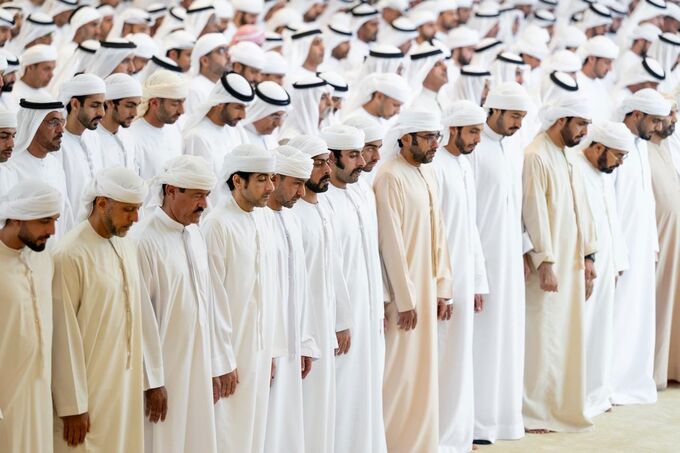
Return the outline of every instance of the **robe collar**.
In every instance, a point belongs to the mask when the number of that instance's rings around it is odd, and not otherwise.
[[[166,227],[172,231],[182,233],[186,228],[185,226],[171,218],[168,215],[159,205],[156,208],[155,214],[162,224]]]
[[[0,241],[0,254],[7,256],[19,257],[28,247],[24,246],[24,247],[18,250],[8,247],[4,242]]]
[[[500,142],[506,137],[504,136],[499,134],[494,131],[490,128],[486,122],[485,121],[483,131],[484,135],[488,137],[491,140],[495,142]]]

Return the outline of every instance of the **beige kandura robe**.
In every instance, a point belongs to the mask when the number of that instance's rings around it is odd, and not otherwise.
[[[20,250],[11,249],[0,240],[0,349],[0,363],[2,367],[0,374],[0,452],[16,452],[49,453],[53,449],[51,380],[52,336],[52,293],[51,286],[53,267],[48,251],[35,252],[25,247]]]
[[[144,376],[142,358],[141,296],[136,249],[130,239],[115,237],[106,239],[98,235],[86,219],[64,236],[54,252],[55,274],[53,284],[54,312],[53,367],[53,393],[55,409],[55,452],[82,453],[88,452],[127,453],[143,451],[143,404]],[[85,413],[89,413],[91,426],[84,443],[70,448],[63,439],[63,423],[60,417]]]
[[[595,230],[578,167],[567,161],[564,150],[555,146],[546,133],[540,133],[526,149],[523,176],[523,221],[534,248],[529,252],[532,269],[526,283],[526,337],[525,386],[523,412],[526,429],[547,429],[555,431],[580,431],[589,428],[592,422],[584,415],[586,394],[585,313],[585,290],[584,257],[596,251]],[[541,288],[537,269],[542,262],[552,263],[558,284],[558,292],[545,292]]]
[[[388,282],[393,291],[393,300],[387,305],[386,354],[383,394],[383,403],[388,452],[393,453],[432,453],[437,451],[439,442],[438,417],[437,297],[450,299],[453,295],[450,263],[445,231],[439,208],[438,185],[434,168],[429,164],[416,167],[409,164],[400,154],[386,161],[378,171],[374,184],[378,216],[379,246]],[[407,332],[397,327],[398,313],[414,309],[418,312],[417,327]]]
[[[648,147],[653,189],[656,205],[656,218],[659,241],[659,254],[656,270],[656,336],[654,378],[658,388],[666,388],[668,380],[680,381],[680,172],[673,164],[669,146],[679,146],[678,141],[672,137],[663,141],[659,146],[649,142]]]

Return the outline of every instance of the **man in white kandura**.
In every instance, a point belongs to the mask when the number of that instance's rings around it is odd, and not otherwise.
[[[0,450],[8,452],[24,452],[49,453],[53,451],[53,413],[51,388],[52,360],[52,291],[53,261],[49,252],[44,251],[49,238],[55,234],[55,224],[63,204],[61,193],[45,183],[36,181],[25,181],[17,184],[7,193],[0,197],[0,271],[3,277],[0,283],[0,291],[3,301],[0,305],[0,360],[3,364],[3,371],[0,375]]]
[[[128,169],[117,167],[100,171],[91,182],[84,195],[79,223],[59,242],[54,253],[55,274],[53,284],[54,310],[53,379],[55,451],[80,453],[94,450],[121,453],[143,450],[144,436],[143,427],[145,382],[154,382],[157,378],[152,372],[162,365],[150,363],[142,354],[142,310],[153,310],[141,297],[138,259],[135,245],[126,235],[138,218],[138,211],[148,192],[144,181]],[[146,412],[152,417],[159,417],[164,410],[165,401],[154,399],[154,404],[147,400]]]
[[[254,98],[254,91],[246,79],[235,73],[228,73],[222,75],[212,87],[208,97],[200,104],[188,118],[183,133],[184,153],[192,155],[201,156],[213,166],[215,173],[219,173],[226,154],[233,148],[247,141],[244,131],[240,123],[246,116],[246,108]]]
[[[194,156],[180,156],[167,162],[159,175],[151,180],[151,196],[149,204],[154,210],[132,233],[138,244],[142,295],[153,307],[158,328],[148,334],[158,334],[162,351],[151,351],[162,355],[162,376],[169,402],[167,415],[162,423],[145,422],[145,452],[182,452],[187,451],[216,452],[214,411],[213,405],[219,397],[231,395],[235,389],[235,360],[228,336],[224,337],[222,329],[214,318],[214,301],[210,280],[207,250],[197,224],[207,205],[207,196],[215,186],[216,178],[211,167],[204,159]]]
[[[302,236],[301,221],[291,209],[305,192],[305,184],[311,174],[313,162],[309,156],[296,148],[284,145],[273,149],[276,160],[275,175],[273,179],[275,189],[268,201],[269,213],[273,215],[273,239],[276,243],[277,273],[279,280],[278,294],[281,302],[288,354],[276,359],[276,377],[270,389],[265,452],[304,452],[304,432],[302,387],[304,379],[312,372],[312,364],[320,355],[316,341],[309,296],[308,278]]]
[[[485,310],[475,316],[473,353],[475,384],[475,440],[494,442],[498,439],[518,439],[524,436],[524,423],[522,419],[522,406],[524,363],[524,348],[525,290],[523,270],[523,243],[521,217],[522,172],[523,151],[518,143],[518,133],[530,104],[526,90],[516,82],[505,82],[491,89],[484,104],[488,115],[477,150],[469,157],[476,185],[477,203],[477,224],[486,264],[489,292],[485,300]]]
[[[472,172],[467,156],[476,151],[487,115],[483,108],[468,100],[460,100],[452,102],[444,113],[442,147],[435,156],[433,163],[436,169],[443,220],[448,242],[454,288],[451,321],[438,321],[439,359],[439,451],[443,453],[468,452],[472,447],[474,428],[474,402],[473,343],[474,313],[483,310],[483,294],[488,293],[485,263],[476,222],[476,190]]]
[[[138,109],[138,117],[132,124],[129,131],[135,141],[137,159],[141,176],[147,179],[155,176],[166,161],[182,154],[182,136],[177,121],[184,112],[183,104],[188,92],[188,86],[185,80],[176,73],[165,70],[158,70],[145,81],[142,88],[142,102]]]
[[[603,413],[611,408],[611,367],[613,344],[614,297],[616,282],[620,273],[628,269],[628,255],[616,204],[613,181],[609,175],[618,167],[623,164],[627,155],[635,150],[633,136],[624,124],[609,121],[591,125],[588,145],[575,152],[574,160],[583,177],[585,192],[596,227],[598,248],[595,264],[596,277],[592,295],[585,307],[586,363],[586,400],[585,413],[587,417],[594,417]]]
[[[105,79],[106,88],[105,105],[105,112],[99,126],[95,131],[86,131],[84,135],[95,133],[99,142],[100,161],[103,169],[115,166],[122,166],[130,169],[138,173],[138,165],[135,159],[135,147],[129,129],[137,113],[137,109],[141,101],[142,91],[140,83],[130,75],[118,73],[111,75]]]
[[[302,135],[292,139],[288,144],[307,154],[314,161],[310,178],[305,183],[305,194],[295,204],[292,210],[301,220],[302,236],[307,265],[309,302],[314,319],[316,338],[320,356],[314,363],[314,371],[303,380],[303,408],[305,445],[306,451],[334,451],[336,393],[335,356],[345,354],[350,346],[348,313],[349,297],[346,284],[341,271],[342,251],[333,246],[334,230],[330,209],[325,203],[319,202],[319,194],[327,191],[330,183],[329,151],[324,140],[319,137]]]
[[[60,151],[56,155],[61,158],[66,178],[67,192],[71,206],[80,206],[80,201],[84,190],[94,176],[102,167],[100,159],[100,145],[95,134],[83,134],[87,130],[95,130],[103,117],[106,86],[102,79],[92,74],[80,74],[61,85],[59,97],[66,107],[67,117]]]
[[[625,164],[619,167],[614,173],[617,205],[620,215],[624,237],[629,253],[629,269],[620,277],[616,287],[614,319],[614,350],[612,370],[612,403],[617,404],[647,404],[657,402],[656,384],[653,378],[655,334],[655,266],[658,250],[658,239],[655,214],[655,206],[647,144],[654,132],[662,130],[663,120],[671,111],[671,103],[655,90],[645,88],[626,98],[619,107],[619,117],[635,137],[635,151],[629,154]]]
[[[265,434],[270,382],[274,377],[273,358],[287,354],[282,328],[281,309],[277,295],[276,245],[271,233],[274,227],[271,217],[264,209],[274,188],[271,179],[275,169],[275,157],[268,151],[257,145],[247,144],[238,146],[226,156],[216,190],[225,192],[203,222],[202,231],[206,239],[217,316],[231,334],[238,372],[236,376],[238,384],[235,394],[218,402],[215,409],[218,451],[238,453],[247,452],[264,453]]]

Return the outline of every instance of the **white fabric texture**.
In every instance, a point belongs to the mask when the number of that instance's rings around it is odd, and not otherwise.
[[[313,164],[312,159],[306,154],[294,147],[287,145],[283,145],[271,150],[276,157],[275,173],[286,176],[308,180],[311,175]]]
[[[160,173],[149,181],[149,185],[150,197],[148,203],[148,207],[158,206],[162,206],[163,196],[163,185],[170,185],[184,189],[190,189],[210,191],[215,187],[217,180],[210,164],[203,158],[198,156],[184,155],[172,159],[165,163],[162,168]]]
[[[63,204],[62,194],[51,186],[43,182],[34,180],[25,180],[18,183],[7,192],[4,196],[0,197],[0,229],[4,226],[6,221],[10,219],[24,221],[36,220],[60,214]]]
[[[119,202],[137,204],[142,204],[148,192],[147,183],[132,171],[123,167],[113,167],[99,171],[84,192],[81,199],[82,203],[79,213],[79,221],[85,220],[91,214],[95,198],[100,197],[105,197]]]

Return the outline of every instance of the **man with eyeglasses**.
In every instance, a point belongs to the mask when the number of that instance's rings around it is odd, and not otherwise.
[[[563,432],[579,432],[589,428],[593,423],[585,413],[586,368],[585,343],[585,302],[591,297],[595,276],[594,264],[597,247],[597,235],[583,187],[583,181],[578,167],[574,166],[566,150],[578,145],[587,134],[590,123],[589,100],[577,94],[562,94],[544,103],[539,113],[542,130],[526,148],[523,169],[523,190],[522,219],[532,245],[526,256],[530,271],[526,279],[526,322],[524,394],[523,412],[525,429],[530,433]],[[554,401],[565,402],[555,406]]]
[[[595,417],[611,408],[610,365],[612,359],[613,337],[614,302],[615,287],[619,274],[628,268],[628,259],[614,192],[613,180],[608,175],[623,163],[626,156],[635,151],[633,136],[623,123],[604,122],[591,125],[589,143],[574,155],[574,162],[583,177],[585,193],[596,228],[598,249],[597,259],[594,265],[597,276],[595,280],[591,297],[585,306],[586,391],[585,413],[587,417]]]
[[[61,149],[61,142],[65,127],[64,110],[64,104],[48,98],[29,100],[21,99],[17,118],[17,133],[13,155],[6,165],[8,172],[7,178],[12,178],[13,183],[26,180],[39,180],[50,185],[59,191],[63,198],[60,218],[57,222],[55,238],[59,239],[73,225],[74,209],[69,202],[67,189],[66,178],[62,164],[59,159],[54,153]]]
[[[384,417],[388,452],[433,452],[439,449],[439,398],[437,345],[438,341],[438,319],[447,320],[451,318],[453,289],[448,245],[440,208],[438,185],[434,166],[430,165],[437,151],[441,137],[440,117],[437,112],[410,109],[401,113],[396,124],[386,135],[385,146],[398,151],[379,168],[374,184],[378,217],[379,246],[385,270],[386,284],[390,289],[390,302],[386,306],[386,357],[383,396]]]
[[[628,250],[630,267],[619,279],[615,294],[614,333],[614,351],[612,369],[612,404],[645,404],[657,402],[656,385],[653,378],[655,338],[655,268],[659,246],[655,216],[655,203],[648,147],[647,143],[655,133],[661,131],[664,117],[670,115],[671,103],[655,90],[647,88],[638,91],[624,100],[618,109],[623,122],[635,137],[635,150],[631,152],[625,163],[614,172],[617,205],[620,212],[624,237]]]
[[[520,439],[524,434],[522,411],[524,352],[525,289],[523,270],[523,243],[521,213],[521,173],[523,152],[518,134],[530,104],[526,90],[515,82],[504,82],[491,89],[483,105],[487,112],[487,118],[476,151],[469,156],[476,186],[477,206],[477,224],[486,264],[489,292],[484,301],[484,311],[476,314],[474,324],[473,355],[475,383],[475,443],[490,443],[500,439]],[[501,374],[505,378],[497,379]]]
[[[659,242],[659,252],[656,270],[656,321],[655,366],[654,376],[657,389],[666,389],[669,380],[680,381],[680,348],[675,340],[680,332],[678,313],[680,309],[680,281],[677,270],[680,265],[680,203],[677,198],[680,193],[680,166],[674,160],[673,153],[678,152],[679,146],[678,139],[674,133],[677,113],[677,105],[675,101],[671,113],[664,118],[661,130],[654,133],[648,145],[652,184],[655,201],[655,211]]]

